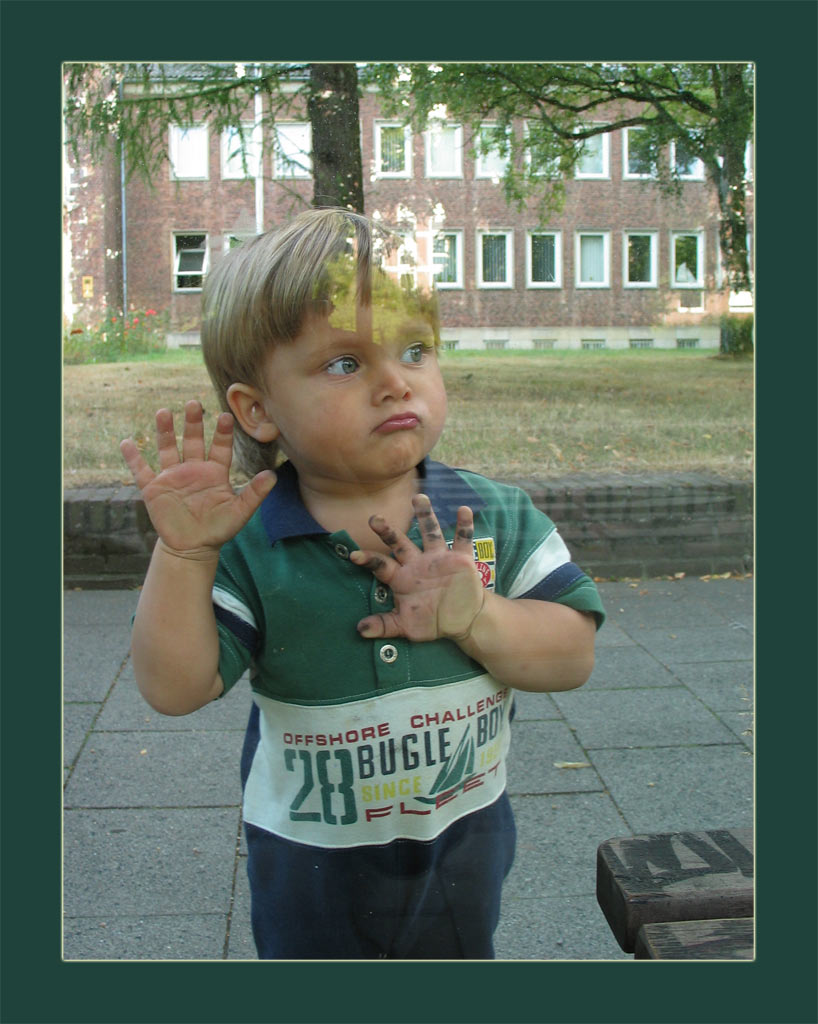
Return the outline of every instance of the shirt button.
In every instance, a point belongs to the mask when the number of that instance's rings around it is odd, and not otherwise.
[[[348,547],[340,543],[335,545],[334,549],[337,555],[342,558],[347,559],[349,556],[349,551]]]
[[[389,588],[382,584],[379,584],[376,588],[374,594],[374,598],[377,603],[382,604],[386,603],[389,597]]]
[[[381,647],[379,654],[382,661],[387,664],[392,664],[397,660],[398,652],[395,646],[390,644],[386,644]]]

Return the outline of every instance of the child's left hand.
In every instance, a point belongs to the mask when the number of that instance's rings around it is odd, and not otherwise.
[[[377,553],[361,550],[352,552],[350,558],[354,563],[370,570],[378,580],[392,589],[395,608],[391,611],[366,617],[358,623],[358,632],[366,638],[404,637],[417,641],[428,641],[440,638],[462,640],[468,637],[485,599],[485,592],[473,556],[473,517],[471,509],[465,506],[458,509],[456,530],[452,550],[448,548],[428,497],[421,494],[412,499],[424,547],[420,549],[404,534],[394,529],[380,516],[372,516],[369,525],[391,550],[395,558],[387,558]]]

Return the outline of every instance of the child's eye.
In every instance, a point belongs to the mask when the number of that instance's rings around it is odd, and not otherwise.
[[[327,372],[334,375],[349,375],[355,373],[359,366],[358,360],[351,356],[342,356],[329,363],[326,368]]]
[[[406,348],[401,357],[401,361],[407,363],[421,363],[423,359],[426,346],[422,342],[418,342]]]

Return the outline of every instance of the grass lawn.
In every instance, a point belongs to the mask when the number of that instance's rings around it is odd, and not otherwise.
[[[502,479],[550,479],[576,473],[704,472],[744,480],[752,474],[753,453],[754,380],[752,360],[723,358],[714,353],[693,351],[629,350],[620,352],[441,352],[441,364],[449,395],[448,427],[432,456],[443,461]],[[117,449],[121,438],[132,436],[154,466],[154,411],[163,406],[173,409],[179,426],[184,401],[197,397],[206,409],[206,432],[210,434],[217,404],[198,351],[176,351],[127,363],[64,366],[64,486],[101,486],[132,481]]]

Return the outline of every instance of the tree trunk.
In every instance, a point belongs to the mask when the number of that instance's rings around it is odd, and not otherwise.
[[[364,212],[357,70],[355,64],[311,64],[308,103],[308,112],[312,128],[313,169],[314,184],[313,207],[343,207],[360,213]]]

